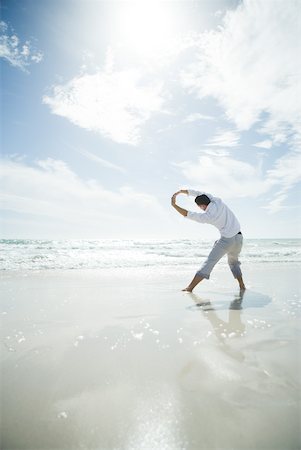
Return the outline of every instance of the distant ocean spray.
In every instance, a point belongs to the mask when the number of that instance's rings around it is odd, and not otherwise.
[[[122,240],[116,239],[104,240],[0,240],[0,270],[26,270],[71,269],[130,268],[150,266],[154,267],[179,266],[198,266],[208,254],[213,244],[214,240],[209,241],[184,239],[165,240],[161,239],[137,240]],[[241,254],[241,263],[271,263],[280,262],[301,263],[301,239],[245,239],[243,250]],[[220,264],[226,264],[225,257]]]

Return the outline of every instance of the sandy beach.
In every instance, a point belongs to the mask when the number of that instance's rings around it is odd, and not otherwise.
[[[144,269],[5,272],[2,276],[3,297],[1,310],[2,334],[1,369],[2,449],[264,449],[300,449],[300,290],[297,281],[297,265],[273,264],[244,270],[248,288],[242,298],[227,268],[217,267],[211,279],[199,285],[193,294],[180,292],[192,275],[190,271]]]

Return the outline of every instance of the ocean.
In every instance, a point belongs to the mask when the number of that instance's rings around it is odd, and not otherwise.
[[[196,267],[204,260],[212,247],[214,240],[184,239],[131,239],[125,240],[115,239],[93,240],[85,239],[73,240],[42,240],[2,239],[0,243],[0,270],[34,270],[63,269],[86,269],[151,267],[184,266],[188,268],[188,266]],[[254,263],[258,264],[271,263],[301,263],[301,239],[245,239],[241,257],[242,264]],[[225,265],[227,261],[224,257],[219,264]]]

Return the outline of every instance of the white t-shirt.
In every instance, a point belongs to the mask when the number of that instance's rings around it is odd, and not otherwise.
[[[219,229],[222,237],[230,238],[236,235],[240,230],[240,225],[237,219],[234,214],[223,202],[220,198],[215,197],[208,193],[189,189],[188,191],[188,195],[196,197],[203,194],[207,196],[210,200],[210,202],[206,209],[205,213],[200,213],[188,211],[188,213],[185,217],[198,222],[211,224]]]

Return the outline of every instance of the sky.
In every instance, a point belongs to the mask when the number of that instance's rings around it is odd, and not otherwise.
[[[236,215],[246,238],[300,238],[301,122],[300,99],[300,3],[296,0],[234,0],[170,1],[142,0],[138,1],[92,0],[2,0],[0,31],[1,91],[1,238],[41,239],[174,238],[210,239],[220,234],[214,227],[187,220],[171,207],[171,196],[177,190],[190,188],[208,192],[223,199]],[[191,211],[199,211],[192,198],[181,194],[177,200],[179,205]]]

